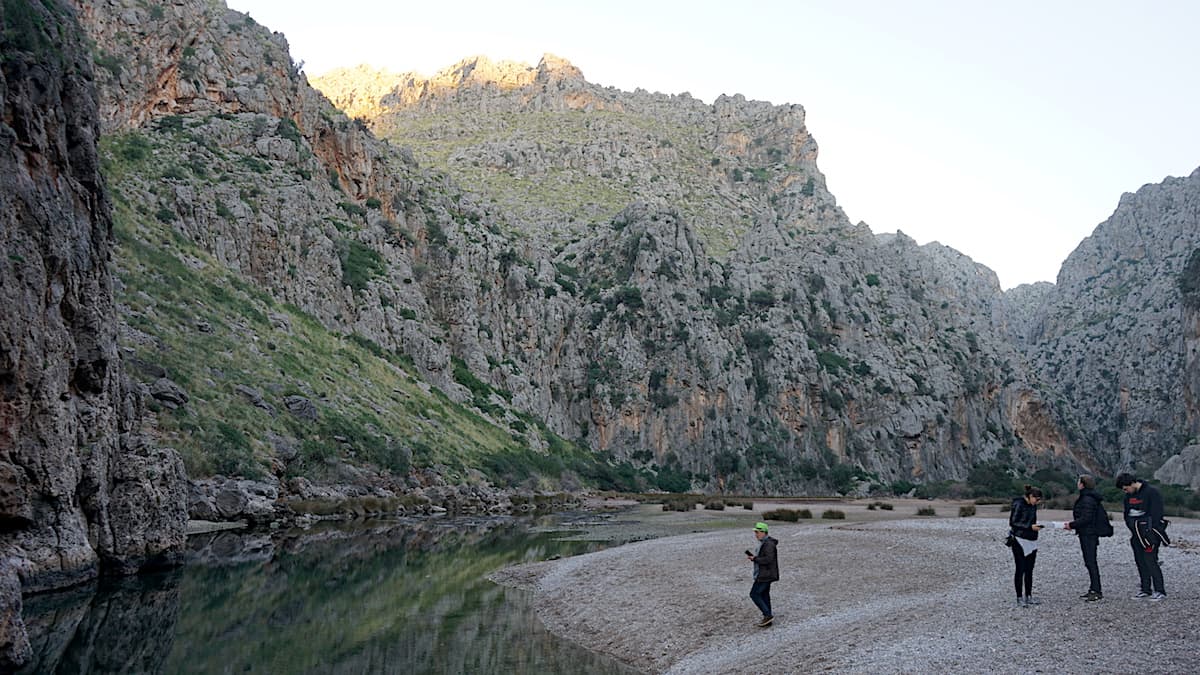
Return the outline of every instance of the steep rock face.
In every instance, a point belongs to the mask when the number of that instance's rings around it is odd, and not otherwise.
[[[773,479],[801,481],[812,465],[852,464],[889,479],[963,476],[972,465],[1007,450],[1031,465],[1096,466],[1095,459],[1068,441],[1052,408],[1027,384],[1024,361],[1005,338],[1016,318],[991,272],[940,244],[920,247],[906,237],[873,237],[866,225],[851,226],[825,188],[802,109],[723,96],[710,105],[685,96],[621,92],[587,83],[578,71],[549,56],[534,67],[476,58],[461,62],[430,78],[399,74],[385,96],[386,75],[364,69],[327,75],[315,84],[369,119],[372,128],[444,170],[515,215],[511,225],[534,243],[557,249],[554,280],[561,293],[564,270],[580,279],[578,316],[548,358],[529,358],[523,371],[540,394],[537,409],[560,433],[585,435],[593,446],[626,458],[649,452],[658,464],[677,462],[697,474],[751,474],[749,488],[764,488]],[[586,411],[573,404],[546,405],[546,391],[585,393]],[[519,397],[531,388],[509,376],[503,383]],[[661,236],[662,222],[687,235]],[[494,313],[477,306],[466,315]]]
[[[122,377],[108,264],[110,256],[110,216],[96,157],[97,111],[89,54],[82,46],[77,23],[70,9],[60,4],[4,3],[0,79],[4,123],[0,128],[0,238],[5,257],[0,260],[0,426],[0,562],[15,569],[26,592],[63,585],[94,577],[102,568],[121,573],[173,558],[183,544],[184,521],[181,462],[172,451],[145,445],[137,434],[137,400]]]
[[[1113,215],[1084,240],[1064,263],[1055,286],[1032,324],[1024,346],[1038,377],[1055,391],[1051,398],[1079,435],[1073,440],[1091,449],[1108,470],[1151,468],[1182,449],[1196,433],[1195,364],[1195,309],[1186,300],[1187,278],[1184,273],[1200,244],[1200,173],[1181,178],[1171,178],[1123,196]]]
[[[800,105],[777,106],[736,96],[722,96],[710,105],[686,95],[672,96],[642,91],[624,92],[587,82],[577,67],[548,54],[535,66],[472,57],[427,78],[411,73],[397,75],[363,68],[333,72],[313,80],[336,103],[364,116],[376,134],[410,148],[423,161],[452,174],[465,190],[504,209],[524,236],[548,248],[584,238],[633,202],[680,210],[713,256],[724,257],[751,226],[765,218],[793,216],[787,209],[801,206],[833,216],[839,212],[816,166],[817,145],[805,126],[805,112]]]
[[[919,247],[905,236],[875,237],[866,225],[851,225],[826,189],[801,107],[722,97],[709,106],[692,98],[597,88],[563,60],[547,56],[535,67],[467,60],[431,80],[408,79],[353,95],[387,113],[371,123],[418,153],[443,148],[428,171],[336,111],[289,64],[284,41],[215,4],[185,0],[157,12],[131,0],[107,0],[82,10],[89,29],[113,65],[102,78],[108,129],[137,129],[162,162],[135,166],[119,180],[118,190],[222,263],[336,329],[409,354],[423,376],[462,403],[474,397],[451,376],[453,355],[506,399],[473,402],[537,451],[546,443],[505,407],[534,414],[551,430],[619,459],[695,472],[701,486],[758,491],[819,489],[832,466],[855,467],[885,481],[961,478],[979,461],[1001,458],[1015,467],[1096,465],[1086,451],[1070,443],[1003,334],[1006,312],[994,274],[945,246]],[[167,73],[166,84],[145,88],[124,69]],[[371,266],[364,276],[347,267],[355,252]]]
[[[1186,486],[1194,490],[1200,490],[1200,445],[1189,445],[1180,452],[1171,456],[1154,474],[1154,478],[1166,483]]]

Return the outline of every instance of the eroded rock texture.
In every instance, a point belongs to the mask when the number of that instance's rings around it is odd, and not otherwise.
[[[0,7],[0,106],[4,111],[0,130],[0,382],[0,575],[17,578],[26,592],[67,585],[95,576],[103,570],[126,572],[169,559],[182,546],[184,529],[183,468],[175,452],[143,444],[137,434],[137,401],[124,382],[118,351],[110,272],[110,215],[97,160],[96,143],[99,130],[90,56],[83,46],[73,10],[59,3],[14,1]],[[20,599],[7,584],[0,621],[19,637],[6,636],[0,658],[21,662]]]

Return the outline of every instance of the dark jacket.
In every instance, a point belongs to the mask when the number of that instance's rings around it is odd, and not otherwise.
[[[1158,489],[1142,481],[1141,487],[1137,492],[1124,495],[1124,515],[1126,526],[1141,545],[1148,547],[1160,543],[1160,539],[1154,530],[1162,531],[1162,523],[1164,516],[1164,506],[1161,494]]]
[[[1097,526],[1099,519],[1104,517],[1101,497],[1093,488],[1082,488],[1073,507],[1073,519],[1069,524],[1070,528],[1079,535],[1099,535]]]
[[[1038,540],[1038,531],[1031,528],[1037,521],[1037,506],[1029,504],[1022,496],[1013,500],[1010,516],[1010,526],[1012,534],[1017,537],[1028,540]]]
[[[765,536],[760,542],[760,546],[753,560],[755,567],[754,581],[759,582],[771,582],[779,580],[779,571],[777,557],[777,540],[769,536]]]

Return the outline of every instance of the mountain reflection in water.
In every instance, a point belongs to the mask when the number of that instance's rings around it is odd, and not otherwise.
[[[602,546],[594,542],[556,541],[560,533],[540,531],[529,521],[436,519],[424,521],[381,521],[321,527],[302,532],[244,534],[225,532],[189,538],[190,562],[181,569],[25,598],[24,615],[35,657],[24,673],[632,673],[627,667],[548,634],[535,617],[528,593],[493,584],[485,576],[506,565],[588,552]]]

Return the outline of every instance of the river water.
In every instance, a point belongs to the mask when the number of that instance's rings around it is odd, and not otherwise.
[[[420,521],[377,521],[325,526],[291,533],[219,533],[189,537],[189,562],[181,568],[25,598],[24,617],[36,657],[23,673],[437,673],[589,673],[629,675],[628,667],[548,634],[535,616],[528,593],[493,584],[486,575],[507,565],[590,552],[612,543],[562,540],[559,519],[432,519]]]

